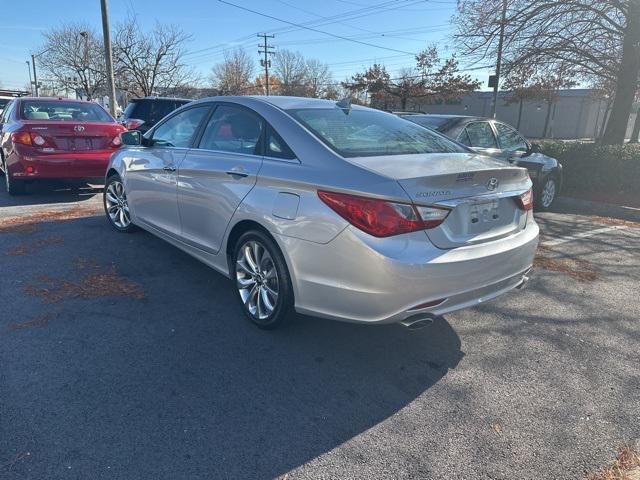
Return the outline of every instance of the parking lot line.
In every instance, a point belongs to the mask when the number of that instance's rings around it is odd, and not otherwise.
[[[554,246],[562,244],[576,240],[581,239],[608,232],[618,230],[622,230],[628,228],[625,226],[610,226],[587,231],[578,233],[571,235],[556,238],[552,240],[547,241],[543,241],[542,244],[546,246]]]

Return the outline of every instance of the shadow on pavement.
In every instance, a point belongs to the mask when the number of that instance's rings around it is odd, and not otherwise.
[[[0,301],[5,307],[5,318],[0,318],[3,346],[0,388],[4,392],[0,413],[0,461],[11,478],[59,478],[71,472],[83,478],[273,478],[324,454],[400,411],[457,366],[463,355],[458,335],[445,320],[436,321],[433,326],[413,332],[398,325],[372,327],[300,317],[287,329],[274,332],[259,331],[242,317],[231,282],[185,254],[149,234],[122,235],[112,231],[102,216],[67,222],[52,222],[39,227],[38,235],[56,235],[65,241],[25,256],[1,259],[18,277],[0,279]],[[119,275],[142,286],[146,298],[108,297],[89,299],[70,298],[50,305],[26,294],[24,288],[44,274],[76,281],[83,275],[77,268],[82,257],[103,268],[114,265]],[[27,320],[48,314],[46,325],[11,331],[10,322]],[[0,238],[4,250],[20,242],[21,234],[6,234]]]
[[[87,183],[86,181],[39,181],[26,185],[26,194],[12,197],[7,194],[4,185],[4,179],[1,179],[2,186],[0,186],[0,207],[45,204],[82,202],[93,198],[102,193],[103,186],[98,182]]]

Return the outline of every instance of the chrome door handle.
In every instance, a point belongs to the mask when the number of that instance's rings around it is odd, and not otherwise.
[[[246,177],[250,174],[241,167],[235,167],[225,173],[227,174],[234,177],[242,177],[242,178]]]
[[[163,170],[167,172],[175,172],[176,170],[175,166],[171,165],[170,165],[163,167]]]

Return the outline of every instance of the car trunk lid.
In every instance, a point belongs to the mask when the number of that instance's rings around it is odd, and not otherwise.
[[[124,128],[114,122],[80,122],[76,123],[71,121],[24,121],[25,127],[30,131],[39,134],[47,143],[42,147],[43,152],[75,152],[97,150],[107,150],[115,147],[113,141]]]
[[[440,248],[452,248],[495,240],[517,232],[526,226],[526,213],[517,203],[517,197],[531,187],[527,170],[472,153],[406,155],[349,159],[363,167],[397,180],[415,204],[448,208],[450,212],[445,221],[436,228],[424,230],[432,243]]]

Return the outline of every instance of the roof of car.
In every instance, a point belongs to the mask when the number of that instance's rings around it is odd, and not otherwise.
[[[307,109],[312,108],[335,108],[338,102],[334,100],[329,100],[313,98],[289,96],[250,96],[252,98],[266,102],[285,110],[290,109],[296,109],[303,108]],[[351,107],[357,109],[367,108],[352,103]]]
[[[86,100],[69,98],[61,97],[41,97],[25,96],[23,97],[18,97],[15,99],[24,100],[49,101],[55,102],[58,101],[70,102],[79,103],[94,103],[96,102]]]
[[[129,100],[130,102],[153,101],[169,101],[190,102],[194,100],[192,99],[180,98],[169,97],[165,97],[147,96],[149,97],[138,98],[134,98]]]

